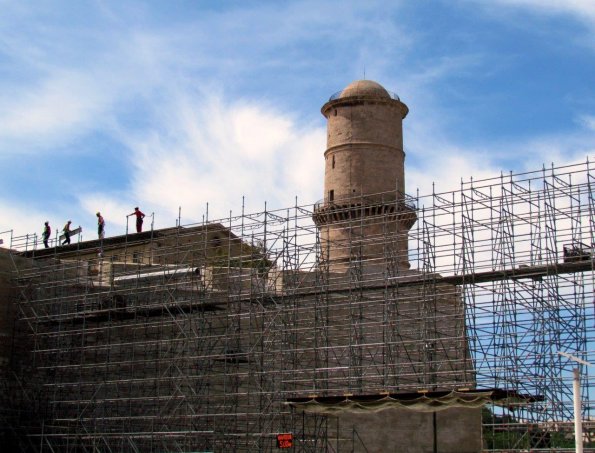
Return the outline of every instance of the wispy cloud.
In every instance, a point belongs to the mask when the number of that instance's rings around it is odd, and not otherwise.
[[[246,194],[245,209],[261,210],[265,201],[274,208],[293,202],[296,194],[309,203],[321,197],[325,127],[316,107],[305,117],[267,91],[268,73],[275,73],[274,93],[283,93],[283,81],[293,83],[285,89],[292,95],[303,85],[310,86],[326,76],[312,69],[351,64],[345,59],[317,50],[319,43],[328,42],[338,49],[369,52],[369,59],[378,61],[375,44],[380,36],[389,40],[392,53],[399,49],[395,35],[401,32],[374,4],[338,8],[338,3],[321,4],[309,1],[271,7],[264,5],[194,11],[169,23],[155,23],[155,13],[138,4],[119,6],[100,4],[88,28],[63,28],[43,23],[50,10],[35,12],[26,8],[12,8],[15,15],[28,18],[27,33],[0,37],[0,49],[30,76],[26,79],[15,77],[9,85],[0,86],[0,156],[47,153],[56,151],[88,154],[90,167],[100,158],[109,159],[117,153],[126,156],[128,183],[114,185],[105,174],[101,193],[78,189],[71,210],[80,213],[86,230],[92,229],[94,211],[104,210],[109,224],[122,228],[127,211],[137,204],[157,213],[157,222],[164,226],[172,224],[180,205],[187,221],[199,221],[208,201],[211,217],[228,215],[229,210],[238,211]],[[110,149],[97,152],[93,145],[93,133],[111,136]],[[87,168],[68,176],[72,185],[85,176]],[[333,28],[351,23],[350,34],[335,34]],[[30,228],[35,228],[42,218],[31,220]],[[39,41],[30,40],[33,34],[44,38]]]
[[[583,115],[578,118],[579,123],[581,124],[588,129],[594,131],[595,133],[595,115]]]
[[[73,138],[83,135],[98,125],[100,118],[113,98],[110,94],[102,93],[92,79],[84,75],[66,71],[60,71],[50,75],[34,87],[14,93],[12,99],[4,99],[0,106],[0,154],[12,153],[19,154],[34,151],[49,150],[56,146],[63,146]]]
[[[565,40],[568,45],[595,50],[593,38],[595,34],[595,3],[590,0],[498,0],[487,2],[476,0],[463,0],[463,3],[472,3],[477,5],[481,11],[488,12],[489,16],[500,20],[508,24],[514,24],[518,29],[530,30],[541,35],[546,39],[559,36],[562,32],[572,35],[572,42]],[[556,21],[556,26],[550,23]],[[574,23],[570,27],[568,22]]]
[[[156,130],[131,134],[127,131],[120,131],[120,138],[130,150],[133,179],[131,185],[132,196],[141,203],[153,207],[171,220],[181,205],[186,220],[199,221],[208,201],[215,204],[210,207],[212,216],[226,216],[230,209],[240,210],[243,194],[249,197],[245,206],[247,210],[262,209],[265,200],[277,208],[292,203],[294,194],[299,193],[309,200],[321,194],[324,143],[325,137],[323,128],[299,126],[294,118],[268,105],[247,102],[225,103],[221,98],[202,94],[194,97],[185,93],[160,106],[159,116],[161,127]]]
[[[94,212],[105,211],[109,235],[125,229],[126,216],[135,205],[155,214],[158,227],[173,225],[181,205],[183,221],[200,221],[208,203],[211,219],[241,210],[243,194],[246,211],[290,205],[297,194],[303,202],[313,202],[322,196],[325,140],[324,121],[318,108],[332,92],[365,74],[402,95],[412,111],[405,123],[409,190],[430,191],[432,179],[445,190],[457,186],[461,177],[495,174],[517,159],[516,166],[572,157],[591,150],[593,114],[586,106],[576,114],[583,129],[529,134],[521,138],[504,130],[500,140],[456,134],[466,122],[465,112],[451,101],[458,98],[470,104],[480,96],[482,105],[493,106],[485,100],[499,95],[480,84],[474,91],[465,88],[515,60],[499,53],[496,68],[490,46],[472,46],[476,31],[468,26],[455,41],[466,45],[452,46],[441,18],[426,19],[433,9],[404,2],[304,1],[282,3],[250,2],[169,7],[139,2],[77,4],[69,8],[55,8],[51,1],[34,8],[21,3],[7,2],[0,20],[0,160],[13,170],[1,185],[0,205],[19,218],[18,227],[36,231],[48,217],[54,223],[78,214],[86,231],[94,231]],[[587,2],[570,2],[570,6],[557,8],[552,0],[543,14],[591,15]],[[533,1],[498,0],[501,5],[535,11],[542,7]],[[54,156],[76,156],[61,168],[46,163]],[[43,160],[39,181],[27,168]],[[44,197],[21,193],[23,185],[43,193]],[[1,216],[0,225],[14,226],[14,220]],[[442,14],[449,14],[444,2],[436,4]],[[52,198],[51,210],[42,198]],[[28,206],[23,216],[17,205]],[[457,80],[460,91],[450,85]],[[431,27],[419,27],[420,20]]]
[[[482,144],[457,142],[442,134],[414,134],[410,142],[410,154],[415,155],[415,159],[408,165],[407,176],[408,191],[413,195],[418,188],[422,195],[431,193],[434,189],[433,183],[436,183],[436,190],[443,191],[457,190],[462,180],[479,179],[496,176],[502,172],[512,171],[517,172],[540,169],[553,163],[557,165],[567,165],[572,163],[583,162],[588,158],[592,160],[595,156],[595,131],[585,129],[566,134],[554,133],[523,139],[512,137],[495,142]]]
[[[505,6],[525,8],[543,14],[568,14],[579,20],[589,22],[595,25],[595,3],[590,0],[566,0],[562,1],[556,0],[494,0],[492,4],[499,4]]]
[[[38,9],[13,6],[7,9],[1,22],[10,33],[0,34],[0,58],[4,54],[5,68],[11,67],[12,76],[0,88],[0,153],[19,152],[37,152],[65,145],[75,139],[105,127],[105,121],[126,121],[129,109],[144,108],[147,102],[161,102],[160,94],[179,84],[194,83],[207,89],[224,86],[230,95],[251,98],[256,90],[266,90],[266,86],[255,87],[274,72],[281,82],[298,83],[294,75],[299,73],[300,83],[308,85],[321,76],[319,70],[347,62],[316,50],[317,44],[328,42],[351,58],[387,39],[394,54],[408,39],[395,39],[396,35],[407,36],[373,4],[363,5],[355,2],[349,7],[341,7],[335,2],[324,3],[304,1],[270,7],[266,5],[241,5],[222,11],[193,9],[187,17],[177,17],[170,23],[154,23],[156,11],[151,11],[141,3],[130,3],[118,6],[99,3],[90,11],[86,11],[89,28],[63,27],[47,19],[56,16],[49,4],[44,4]],[[350,23],[350,34],[334,33],[335,28]],[[370,66],[379,61],[378,53],[369,52]],[[18,20],[28,22],[22,31],[18,26]],[[16,25],[10,22],[10,16],[18,18]]]

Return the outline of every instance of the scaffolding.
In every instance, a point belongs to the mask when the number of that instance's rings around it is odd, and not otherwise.
[[[336,414],[342,411],[372,411],[387,407],[410,407],[427,413],[451,407],[482,407],[484,450],[524,451],[530,448],[560,451],[572,445],[572,370],[576,365],[559,351],[595,362],[594,333],[595,174],[589,162],[463,182],[458,190],[406,197],[407,212],[416,211],[417,221],[407,234],[390,227],[404,211],[403,194],[378,194],[394,202],[394,209],[380,209],[364,198],[351,200],[348,214],[336,208],[337,223],[317,224],[325,203],[247,213],[213,221],[206,215],[201,223],[48,249],[40,249],[38,239],[8,237],[13,253],[16,315],[9,377],[3,382],[11,397],[3,414],[3,436],[23,451],[276,451],[278,434],[289,432],[296,452],[366,450],[355,425],[340,430]],[[594,432],[590,422],[594,383],[589,369],[581,368],[584,429],[589,446]],[[346,248],[347,269],[334,269],[327,250],[333,247]],[[345,228],[341,243],[329,244],[324,228]],[[375,235],[362,234],[370,224],[378,225]]]

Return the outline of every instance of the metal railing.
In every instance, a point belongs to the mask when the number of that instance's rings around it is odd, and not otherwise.
[[[342,94],[345,90],[341,90],[337,92],[330,96],[329,101],[329,102],[340,98]],[[395,100],[400,101],[400,100],[399,96],[395,93],[387,90],[385,90],[391,99]],[[363,94],[361,96],[365,97],[367,95]]]
[[[314,212],[318,212],[322,209],[331,208],[343,209],[347,206],[353,207],[370,206],[384,204],[390,205],[392,204],[403,210],[417,210],[417,205],[414,198],[406,194],[399,194],[398,192],[394,198],[395,193],[378,194],[369,196],[346,197],[338,198],[333,200],[321,199],[316,202],[313,207]]]

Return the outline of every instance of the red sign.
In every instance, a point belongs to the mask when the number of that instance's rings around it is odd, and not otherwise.
[[[285,433],[281,434],[277,434],[277,447],[281,449],[290,448],[294,447],[293,446],[293,435],[290,433]]]

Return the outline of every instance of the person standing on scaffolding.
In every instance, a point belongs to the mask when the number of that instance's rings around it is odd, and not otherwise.
[[[48,241],[51,235],[51,228],[49,224],[49,221],[46,221],[44,225],[44,229],[42,235],[43,243],[46,249],[49,248]]]
[[[104,219],[101,215],[99,211],[96,214],[98,221],[98,238],[100,239],[104,239],[105,235],[105,223]]]
[[[140,211],[138,207],[134,207],[134,212],[128,215],[129,216],[135,215],[136,217],[136,232],[141,234],[142,230],[143,220],[145,216],[145,214],[141,211]]]
[[[62,243],[62,245],[70,244],[70,237],[71,231],[70,226],[72,222],[69,220],[65,225],[62,231],[63,231],[65,239],[64,240]]]

